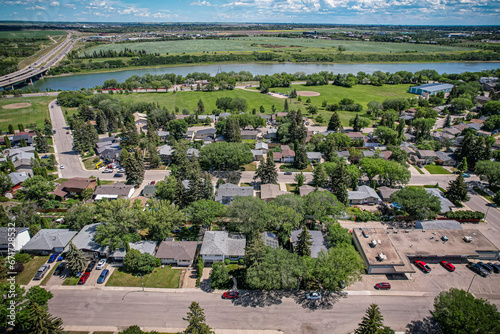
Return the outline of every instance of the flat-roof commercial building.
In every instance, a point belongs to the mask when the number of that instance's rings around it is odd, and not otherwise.
[[[409,88],[409,93],[411,93],[421,95],[434,95],[438,93],[438,92],[449,93],[453,87],[453,85],[452,84],[440,83],[428,83],[430,84],[426,84]]]
[[[449,230],[436,229],[432,230],[397,230],[378,228],[361,228],[353,230],[353,240],[367,267],[367,274],[406,274],[416,272],[410,264],[416,260],[422,260],[429,263],[438,263],[443,260],[458,263],[466,263],[469,259],[494,260],[499,257],[499,249],[488,240],[480,231],[475,229]]]

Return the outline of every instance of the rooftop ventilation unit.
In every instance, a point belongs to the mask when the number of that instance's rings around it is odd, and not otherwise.
[[[378,257],[379,261],[383,261],[387,259],[387,256],[382,253],[378,253]]]
[[[372,239],[370,244],[372,248],[373,247],[376,247],[377,245],[377,241],[374,239]]]

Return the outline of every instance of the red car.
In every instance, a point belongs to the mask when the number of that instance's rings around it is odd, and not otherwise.
[[[442,266],[448,270],[452,272],[455,271],[456,268],[455,267],[453,264],[447,261],[441,261]]]
[[[235,299],[239,297],[239,295],[237,291],[226,291],[228,292],[224,292],[222,296],[223,299]]]
[[[151,181],[150,185],[155,185],[156,181]]]
[[[431,269],[425,262],[420,260],[416,260],[415,263],[415,265],[424,271],[425,273],[429,273],[431,270]]]
[[[80,278],[79,282],[77,283],[80,285],[86,284],[85,283],[87,279],[88,279],[90,274],[89,272],[85,272]]]
[[[375,285],[375,289],[384,290],[389,290],[391,287],[390,283],[384,282],[380,283],[378,283]]]

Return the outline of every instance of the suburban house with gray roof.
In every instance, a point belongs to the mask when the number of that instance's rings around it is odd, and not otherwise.
[[[133,243],[129,243],[130,249],[134,249],[139,251],[142,254],[146,254],[155,255],[155,254],[157,243],[156,241],[150,241],[142,240],[144,241],[140,241]]]
[[[377,192],[385,203],[390,201],[390,197],[392,194],[401,189],[396,189],[383,186],[384,187],[379,187],[377,188]]]
[[[310,248],[311,252],[311,257],[313,258],[317,258],[320,251],[325,250],[323,251],[327,251],[327,249],[325,245],[325,241],[324,239],[321,231],[312,230],[308,230],[311,237],[312,244]],[[291,241],[294,248],[296,247],[298,242],[299,236],[302,232],[302,229],[298,229],[300,230],[295,230],[291,232]]]
[[[94,192],[94,200],[107,199],[116,199],[121,198],[130,199],[134,192],[134,186],[130,185],[126,185],[122,183],[115,183],[111,185],[101,185],[97,187]]]
[[[215,201],[219,202],[225,205],[230,204],[235,197],[239,196],[244,197],[249,196],[253,196],[253,187],[241,187],[230,183],[226,183],[219,186],[219,187],[215,196]]]
[[[448,153],[440,151],[435,151],[437,158],[436,162],[441,165],[446,166],[456,166],[457,162],[453,157],[453,153]]]
[[[349,204],[353,205],[360,204],[377,204],[381,203],[381,199],[374,189],[368,186],[359,186],[357,191],[352,191],[348,190],[348,194]]]
[[[441,190],[437,188],[425,188],[426,192],[433,195],[439,199],[441,204],[441,212],[439,213],[444,213],[450,211],[451,209],[456,207],[451,201],[446,198],[445,197]]]
[[[16,227],[12,228],[6,227],[0,227],[0,255],[6,257],[9,253],[9,248],[12,255],[20,251],[24,245],[30,241],[29,229],[26,227]]]
[[[163,162],[167,163],[171,162],[172,156],[174,151],[170,145],[163,145],[159,147],[158,148],[158,154],[160,158]]]
[[[142,192],[142,196],[143,196],[149,199],[155,197],[156,190],[155,185],[147,185],[143,188]]]
[[[306,154],[308,159],[311,163],[313,162],[318,163],[322,163],[322,154],[319,152],[306,152]]]
[[[159,246],[155,256],[160,259],[161,263],[165,265],[190,266],[193,264],[195,256],[199,246],[199,243],[195,241],[177,241],[162,241]]]
[[[48,255],[49,253],[56,252],[62,252],[69,243],[75,236],[78,233],[75,231],[71,231],[68,229],[41,229],[38,233],[29,240],[22,248],[23,252],[26,252],[32,254]]]
[[[205,231],[204,237],[200,253],[205,264],[210,264],[216,262],[224,261],[226,259],[236,261],[242,258],[245,254],[246,239],[243,234],[235,233],[230,233],[227,231]]]
[[[97,231],[97,227],[103,223],[96,223],[84,226],[73,239],[72,242],[74,246],[82,251],[87,257],[91,258],[108,257],[110,253],[109,246],[102,246],[95,241],[95,236]],[[64,250],[67,251],[68,247]]]
[[[277,196],[287,194],[287,192],[285,191],[280,190],[280,186],[276,184],[261,184],[261,199],[266,201],[268,202],[274,200]]]
[[[29,178],[30,178],[30,175],[26,172],[13,172],[9,174],[9,177],[13,185],[13,189],[14,188],[21,186],[24,181]]]

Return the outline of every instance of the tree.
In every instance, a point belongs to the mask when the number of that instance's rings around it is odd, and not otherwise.
[[[477,136],[471,131],[467,131],[464,136],[464,137],[459,146],[455,152],[456,157],[461,161],[465,157],[467,161],[468,168],[474,170],[477,162],[483,160],[484,150],[483,143],[484,145],[484,138]]]
[[[470,99],[464,98],[456,98],[451,101],[451,106],[454,113],[461,113],[467,110],[470,110],[473,106],[473,105]]]
[[[423,188],[404,188],[390,195],[391,202],[396,203],[402,206],[401,210],[406,213],[415,220],[432,218],[438,215],[441,211],[441,205],[438,197],[426,192]]]
[[[278,178],[278,174],[276,166],[273,159],[272,152],[268,152],[267,158],[266,158],[265,162],[261,162],[258,167],[254,176],[254,180],[260,178],[262,184],[273,184],[277,183]]]
[[[450,290],[441,292],[434,300],[434,309],[431,313],[435,321],[438,323],[443,334],[493,333],[498,333],[500,330],[500,313],[495,305],[486,300],[476,298],[471,294],[463,290],[452,288]]]
[[[328,176],[326,172],[323,164],[319,164],[321,165],[316,166],[313,171],[313,186],[318,187],[326,187],[328,180]]]
[[[49,146],[47,140],[43,134],[39,131],[36,131],[35,143],[36,145],[37,152],[42,153],[48,153],[49,151]]]
[[[350,176],[347,170],[347,166],[344,159],[341,159],[334,170],[329,176],[329,180],[330,188],[332,192],[336,197],[339,202],[347,206],[349,201],[348,196],[347,187],[350,183]]]
[[[209,278],[210,280],[210,284],[213,289],[220,289],[227,288],[229,287],[231,283],[228,270],[226,266],[223,262],[216,262],[214,263],[213,263]]]
[[[350,245],[351,243],[352,237],[348,229],[342,227],[337,221],[331,220],[327,224],[328,232],[327,237],[327,241],[330,248],[337,247],[344,245]]]
[[[372,303],[367,310],[365,315],[363,318],[361,323],[359,323],[359,327],[355,331],[356,334],[385,334],[394,333],[394,331],[387,327],[383,326],[383,317],[379,309],[378,305]]]
[[[449,181],[449,187],[447,188],[446,197],[452,202],[456,205],[460,205],[461,202],[464,202],[469,200],[468,191],[467,185],[465,184],[464,179],[462,174],[458,174],[460,175],[453,181]]]
[[[140,219],[140,225],[148,229],[148,237],[150,240],[161,241],[170,235],[171,231],[179,228],[185,220],[185,217],[179,209],[166,200],[155,200],[151,199],[147,202],[149,210],[143,211]],[[131,229],[133,228],[131,224]]]
[[[55,334],[61,334],[65,333],[62,327],[63,322],[61,318],[54,317],[48,312],[47,308],[36,304],[36,303],[30,306],[28,321],[25,325],[28,333],[33,334],[44,334],[48,333]]]
[[[4,136],[4,140],[6,148],[11,148],[12,144],[11,146],[11,142],[9,138],[7,137],[9,136]]]
[[[168,201],[172,203],[177,199],[176,195],[177,189],[177,181],[174,175],[170,174],[167,178],[166,176],[164,181],[157,182],[155,186],[155,196],[157,199],[164,200]]]
[[[136,185],[140,185],[144,178],[144,162],[141,154],[137,150],[134,154],[129,156],[126,161],[126,178],[128,184]]]
[[[500,162],[496,161],[485,160],[483,161],[479,161],[476,165],[475,169],[475,173],[484,181],[485,179],[488,183],[489,187],[497,184],[500,180]]]
[[[309,161],[307,157],[306,148],[305,150],[305,145],[299,145],[295,155],[294,165],[296,169],[301,170],[307,168]]]
[[[202,226],[210,226],[217,218],[222,216],[225,210],[225,206],[218,202],[212,200],[202,199],[192,203],[187,207],[185,211],[187,219],[194,224],[198,224]]]
[[[98,129],[99,133],[106,133],[108,130],[108,120],[107,120],[105,115],[104,112],[100,111],[98,111],[96,115],[96,125]]]
[[[451,127],[451,116],[449,113],[446,117],[445,122],[443,126],[445,128]]]
[[[203,102],[200,98],[197,104],[197,110],[196,108],[197,115],[204,114],[205,110],[205,107]]]
[[[76,248],[72,242],[70,242],[69,249],[65,257],[68,267],[71,271],[73,275],[83,272],[84,269],[86,265],[87,261],[82,251]]]
[[[376,114],[376,118],[378,118],[378,113],[380,110],[383,104],[377,101],[370,101],[367,105],[369,110]]]
[[[228,229],[232,231],[238,231],[246,234],[251,233],[256,233],[265,231],[269,227],[269,223],[274,215],[267,203],[259,198],[253,197],[244,197],[236,196],[226,210],[226,216],[232,220],[228,224]]]
[[[378,126],[374,132],[374,135],[381,141],[383,145],[398,145],[400,142],[399,138],[399,134],[397,131],[385,126]]]
[[[357,132],[361,131],[361,129],[368,126],[370,122],[369,121],[368,119],[359,117],[359,113],[358,115],[357,113],[355,117],[350,119],[349,124],[353,127],[353,131]]]
[[[228,117],[226,120],[226,127],[224,135],[227,141],[229,142],[233,142],[237,143],[241,142],[241,133],[239,124],[237,120],[232,117]]]
[[[50,192],[52,192],[55,188],[53,182],[48,182],[43,176],[37,175],[27,179],[23,183],[23,190],[25,193],[26,199],[31,200],[36,200],[40,203],[45,199],[46,199]]]
[[[0,195],[2,195],[6,192],[11,190],[14,185],[13,185],[11,180],[9,176],[6,174],[0,172]]]
[[[64,217],[64,222],[68,227],[70,229],[75,231],[79,231],[86,225],[94,223],[94,217],[95,213],[94,206],[79,204],[71,207],[66,213]]]
[[[341,214],[344,209],[344,205],[338,201],[336,197],[331,192],[327,191],[314,191],[305,196],[305,214],[312,217],[314,219],[320,221],[329,216],[337,216]]]
[[[249,240],[245,249],[245,253],[244,260],[247,268],[248,268],[262,260],[265,254],[266,250],[266,246],[263,239],[259,233],[254,233]]]
[[[204,174],[203,172],[203,177],[202,196],[203,198],[209,200],[213,201],[214,199],[214,188],[212,183],[212,179],[209,173],[205,172]]]
[[[253,161],[253,155],[249,146],[243,143],[237,143],[219,142],[203,147],[200,151],[200,156],[199,158],[200,166],[205,170],[213,169],[218,170],[238,170],[240,166],[245,165]]]
[[[306,226],[303,226],[301,232],[298,237],[297,243],[295,247],[295,251],[298,255],[303,256],[309,256],[311,255],[311,251],[310,246],[311,248],[312,244],[311,236]]]
[[[340,119],[337,112],[335,111],[334,111],[331,116],[329,121],[327,130],[330,131],[335,131],[337,132],[340,128],[341,130],[341,124]]]
[[[187,122],[183,119],[178,119],[180,120],[172,120],[167,123],[166,129],[168,130],[171,137],[178,141],[179,140],[183,138],[188,128],[188,126]]]
[[[205,323],[206,319],[205,315],[203,310],[198,303],[193,301],[189,307],[189,311],[187,314],[187,318],[184,318],[189,324],[184,333],[189,334],[209,334],[213,333],[210,327]]]
[[[294,178],[295,182],[297,183],[297,187],[300,188],[305,182],[305,177],[303,173],[301,172],[300,174],[296,174]]]
[[[14,128],[12,124],[9,124],[8,126],[8,130],[9,134],[13,134],[15,133]]]
[[[53,297],[53,293],[49,292],[43,288],[38,286],[34,286],[29,289],[29,290],[26,295],[26,298],[28,305],[32,306],[30,305],[36,304],[40,306],[47,306],[48,300],[49,300]]]
[[[157,265],[157,261],[155,257],[148,253],[142,253],[135,249],[129,249],[126,254],[123,261],[123,267],[126,272],[133,274],[146,275],[152,273]]]

